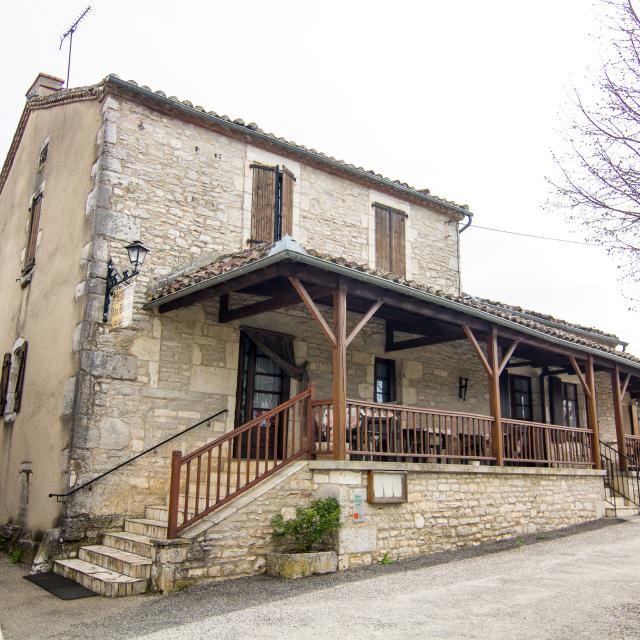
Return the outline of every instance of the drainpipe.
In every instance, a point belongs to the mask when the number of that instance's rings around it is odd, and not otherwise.
[[[463,214],[467,217],[467,223],[461,228],[459,232],[460,234],[466,230],[472,223],[473,214],[471,212],[467,212]]]

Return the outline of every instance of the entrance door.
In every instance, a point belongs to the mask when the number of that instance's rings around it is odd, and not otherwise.
[[[279,366],[257,347],[255,343],[245,333],[241,333],[235,425],[238,427],[276,407],[289,398],[290,378]],[[247,444],[249,444],[249,454],[253,460],[257,456],[264,458],[267,451],[268,440],[268,457],[272,459],[281,457],[284,428],[272,418],[262,422],[259,431],[259,437],[252,435],[250,444],[246,437],[242,437],[240,456],[247,457]]]

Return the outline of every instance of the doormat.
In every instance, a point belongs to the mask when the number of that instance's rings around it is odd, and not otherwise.
[[[27,580],[44,589],[51,594],[63,600],[72,600],[89,597],[97,596],[98,594],[71,580],[52,572],[47,572],[22,576]]]

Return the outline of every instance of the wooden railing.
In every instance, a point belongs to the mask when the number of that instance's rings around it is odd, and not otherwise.
[[[347,454],[351,460],[382,460],[428,462],[480,461],[486,463],[494,463],[496,459],[492,454],[492,433],[493,419],[488,416],[359,401],[348,399],[346,433]],[[593,430],[502,418],[502,435],[504,446],[504,461],[510,464],[589,467],[593,466],[592,452],[593,442]],[[324,454],[333,452],[333,415],[331,399],[313,400],[312,406],[315,432],[315,452]],[[640,436],[634,442],[636,459],[640,461]]]
[[[629,463],[636,469],[640,469],[640,436],[632,435],[625,435],[624,441],[625,445],[624,455],[631,461]]]
[[[469,460],[490,461],[494,460],[491,453],[491,434],[492,418],[486,416],[434,410],[397,405],[347,400],[346,441],[350,460],[391,460],[413,462]],[[315,432],[315,453],[330,453],[333,449],[333,416],[331,399],[313,401]]]
[[[328,454],[333,452],[332,440],[333,412],[333,404],[331,399],[323,399],[315,400],[312,401],[312,410],[314,430],[315,453]]]
[[[502,419],[502,426],[504,445],[504,461],[519,464],[548,464],[554,466],[576,466],[593,467],[593,433],[591,429],[570,427],[509,419]]]
[[[184,455],[179,451],[174,451],[172,457],[168,523],[168,538],[175,538],[179,533],[291,462],[309,454],[313,446],[311,405],[312,389],[309,388],[282,404],[189,454]]]

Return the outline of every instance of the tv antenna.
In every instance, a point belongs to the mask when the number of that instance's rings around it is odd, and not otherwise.
[[[61,50],[64,42],[67,37],[69,37],[69,46],[68,65],[66,83],[66,88],[69,88],[69,84],[70,70],[72,47],[73,35],[77,28],[79,24],[83,19],[87,15],[91,9],[91,6],[87,6],[82,13],[61,37],[60,45],[59,49]]]

